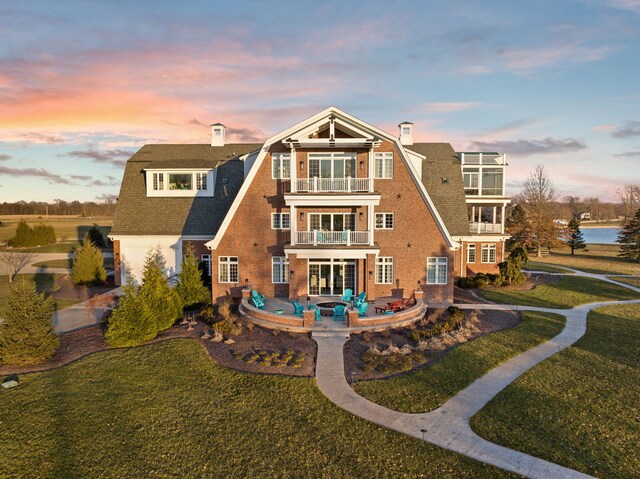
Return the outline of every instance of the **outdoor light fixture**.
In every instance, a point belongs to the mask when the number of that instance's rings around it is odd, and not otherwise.
[[[289,273],[289,277],[292,278],[294,277],[295,272],[294,270],[290,270]]]
[[[248,280],[249,282],[248,278],[245,278],[244,284],[245,289],[248,289]]]
[[[364,170],[364,161],[360,161],[359,163],[360,167],[360,170]]]
[[[362,221],[363,221],[364,216],[363,212],[359,212],[359,220]]]
[[[306,298],[307,306],[307,310],[311,309],[310,308],[310,298],[308,295]]]
[[[400,284],[400,280],[398,279],[396,279],[396,288],[399,289]]]
[[[304,213],[302,210],[299,215],[300,216],[300,220],[304,220]]]
[[[304,161],[300,161],[299,164],[299,168],[300,170],[304,170]]]
[[[369,275],[369,279],[372,279],[373,277],[373,271],[369,271],[368,273]]]
[[[418,288],[416,289],[420,290],[421,288],[421,282],[422,281],[418,280]]]

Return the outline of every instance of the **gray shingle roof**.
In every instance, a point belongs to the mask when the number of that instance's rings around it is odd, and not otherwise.
[[[469,223],[464,191],[464,186],[460,161],[450,144],[446,143],[415,143],[405,148],[427,157],[423,162],[422,173],[422,181],[426,189],[448,230],[452,236],[469,235]]]
[[[111,235],[202,235],[214,237],[219,228],[244,179],[244,163],[236,158],[259,148],[262,144],[229,144],[222,147],[215,147],[205,144],[184,144],[180,145],[145,145],[129,159],[126,165],[119,195]],[[218,168],[214,197],[146,197],[144,168],[190,168]],[[228,184],[222,184],[222,177],[228,178]]]

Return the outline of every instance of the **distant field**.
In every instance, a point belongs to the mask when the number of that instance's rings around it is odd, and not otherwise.
[[[53,226],[59,240],[82,238],[87,231],[94,225],[99,227],[103,234],[108,234],[113,224],[113,219],[106,217],[80,217],[74,216],[70,217],[56,216],[57,217],[49,216],[48,220],[42,217],[32,215],[20,216],[9,216],[5,215],[0,217],[0,243],[8,240],[14,235],[18,223],[21,219],[25,219],[30,225],[43,224]]]
[[[570,267],[587,272],[599,274],[640,274],[640,265],[636,262],[631,261],[625,258],[618,257],[619,249],[619,245],[593,244],[589,244],[585,250],[576,251],[574,255],[571,256],[569,248],[553,250],[550,255],[539,258],[535,254],[530,254],[529,259],[534,262]]]

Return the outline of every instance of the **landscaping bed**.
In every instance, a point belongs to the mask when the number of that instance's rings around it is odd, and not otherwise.
[[[456,338],[454,334],[450,335],[451,339],[442,345],[436,341],[440,348],[430,348],[420,349],[418,336],[423,336],[421,339],[426,339],[420,332],[434,327],[433,320],[426,324],[424,320],[412,326],[373,333],[352,334],[344,349],[345,373],[348,380],[358,381],[376,379],[382,379],[406,373],[410,370],[424,368],[436,362],[451,349],[462,343],[486,334],[510,328],[519,323],[520,319],[520,313],[513,311],[483,311],[478,313],[478,320],[473,331],[465,338]],[[367,366],[366,353],[373,348],[382,351],[396,352],[393,348],[404,349],[402,353],[397,353],[398,357],[387,358],[387,364],[371,361],[373,368]],[[451,315],[445,310],[439,310],[428,308],[425,318],[439,315],[439,325]],[[405,345],[409,345],[416,356],[411,356]],[[445,337],[441,334],[432,336],[437,339]],[[404,361],[404,364],[395,364],[394,361]],[[403,359],[399,356],[408,356],[410,359]],[[467,316],[473,312],[467,311]],[[422,355],[421,359],[418,354]]]
[[[640,304],[603,306],[588,314],[586,334],[573,345],[546,360],[523,375],[501,392],[471,419],[471,425],[476,432],[488,440],[597,477],[606,478],[636,478],[640,469],[640,415],[638,411],[638,399],[640,395],[640,371],[638,365],[640,346]]]

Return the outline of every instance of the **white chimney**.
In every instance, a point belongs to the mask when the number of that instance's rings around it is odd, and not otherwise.
[[[413,127],[413,123],[409,122],[403,122],[398,125],[399,129],[399,138],[402,145],[413,145],[412,131]]]
[[[219,123],[215,123],[210,125],[212,130],[211,146],[224,146],[225,142],[225,132],[226,128],[224,124]]]

